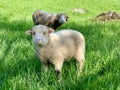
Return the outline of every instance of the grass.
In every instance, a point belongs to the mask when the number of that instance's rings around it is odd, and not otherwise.
[[[100,13],[106,11],[112,10],[120,12],[119,6],[120,4],[120,0],[88,0],[90,1],[84,0],[25,0],[2,0],[0,3],[0,90],[59,90],[57,89],[64,90],[120,90],[120,22],[118,21],[104,22],[106,23],[98,22],[94,22],[90,20]],[[33,26],[32,18],[31,17],[33,12],[40,9],[53,13],[65,12],[70,18],[68,22],[61,26],[58,30],[66,28],[73,29],[80,31],[84,35],[86,42],[86,57],[84,70],[81,74],[81,77],[77,79],[76,76],[76,64],[75,60],[65,63],[63,67],[63,81],[60,86],[57,82],[57,78],[52,65],[51,65],[48,74],[41,70],[41,64],[38,59],[34,53],[34,49],[31,40],[30,36],[25,35],[25,31],[29,29]],[[71,11],[76,8],[83,8],[88,11],[84,14],[78,14]]]

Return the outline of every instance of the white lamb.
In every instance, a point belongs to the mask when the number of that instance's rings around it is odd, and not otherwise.
[[[58,76],[58,81],[59,83],[62,79],[62,68],[64,61],[70,60],[68,59],[74,57],[75,57],[77,62],[78,62],[79,69],[78,73],[79,75],[82,70],[84,65],[85,55],[85,42],[84,37],[80,32],[73,30],[62,30],[54,33],[54,30],[46,26],[42,25],[38,25],[34,26],[31,30],[26,31],[26,34],[32,35],[32,38],[35,46],[35,50],[37,55],[41,62],[44,66],[45,70],[47,70],[47,63],[49,62],[53,63]]]

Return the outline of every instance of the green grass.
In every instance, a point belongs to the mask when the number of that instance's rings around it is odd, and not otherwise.
[[[106,11],[112,10],[116,11],[120,13],[119,4],[120,6],[120,0],[25,0],[1,0],[0,3],[0,90],[60,90],[116,90],[120,90],[120,21],[114,21],[102,23],[103,22],[94,22],[90,20],[100,13]],[[63,29],[74,29],[80,31],[84,35],[86,42],[86,57],[84,70],[81,74],[80,78],[76,79],[76,64],[75,60],[65,63],[63,67],[63,81],[60,86],[57,82],[56,75],[52,66],[51,65],[48,74],[41,70],[41,64],[35,54],[34,51],[33,45],[31,40],[31,36],[25,35],[25,31],[29,29],[33,26],[32,18],[31,17],[34,11],[39,10],[39,9],[47,11],[52,13],[56,13],[65,12],[70,18],[68,22],[61,26],[58,30]],[[80,14],[72,12],[74,8],[83,8],[88,11],[84,14]]]

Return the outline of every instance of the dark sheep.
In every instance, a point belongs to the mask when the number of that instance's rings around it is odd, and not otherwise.
[[[39,11],[34,12],[32,16],[34,24],[35,25],[39,25],[40,24],[48,26],[56,30],[57,28],[61,26],[61,25],[67,21],[68,21],[68,16],[67,15],[63,13],[57,14],[51,14],[47,12],[41,10],[37,10]]]

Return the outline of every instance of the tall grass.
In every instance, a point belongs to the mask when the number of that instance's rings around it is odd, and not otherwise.
[[[119,0],[81,0],[25,0],[2,0],[0,3],[0,90],[59,90],[57,89],[64,90],[116,90],[120,90],[120,22],[115,21],[107,22],[101,23],[103,22],[95,22],[90,20],[100,13],[106,11],[112,10],[120,12],[119,6],[120,2]],[[63,81],[61,85],[57,83],[57,79],[52,64],[48,73],[45,73],[41,68],[41,64],[38,59],[34,53],[34,49],[31,40],[31,36],[25,35],[25,31],[29,29],[33,26],[32,17],[33,12],[40,9],[53,13],[65,12],[70,18],[68,22],[61,26],[58,30],[63,29],[74,29],[81,32],[84,36],[86,41],[86,57],[84,70],[81,74],[80,78],[76,78],[76,62],[74,61],[66,62],[63,67]],[[80,14],[71,11],[76,8],[84,8],[87,12],[84,14]]]

